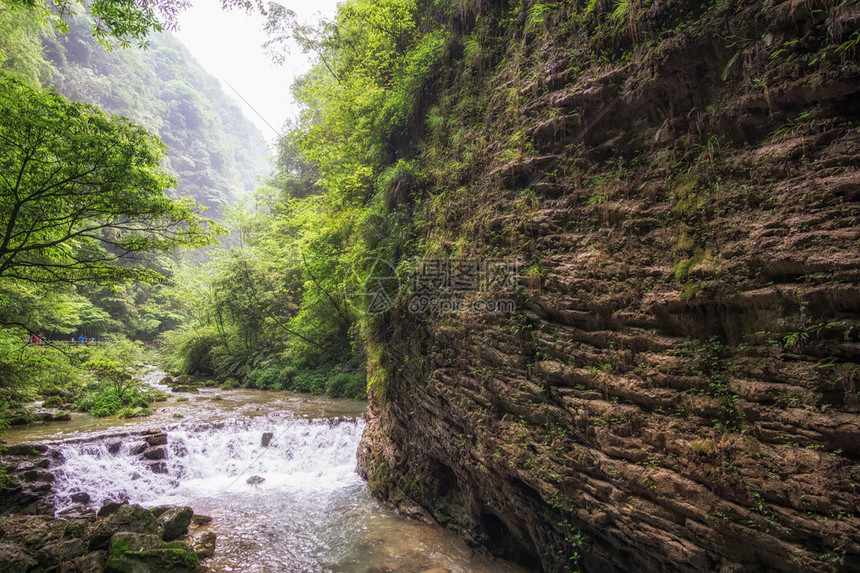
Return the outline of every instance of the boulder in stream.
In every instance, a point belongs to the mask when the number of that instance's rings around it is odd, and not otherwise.
[[[145,436],[145,440],[148,445],[152,447],[157,446],[162,446],[167,444],[167,434],[163,432],[157,432],[159,433],[152,434]]]
[[[106,548],[113,535],[120,532],[153,534],[160,537],[163,532],[163,526],[150,511],[138,505],[123,505],[96,526],[92,533],[89,545],[91,551]]]
[[[159,572],[193,570],[199,565],[199,559],[190,546],[181,541],[164,542],[158,535],[123,532],[118,532],[111,539],[108,551],[107,570],[112,571],[149,572],[154,573]]]
[[[48,468],[51,464],[51,460],[44,456],[35,459],[31,459],[18,465],[17,470],[18,473],[24,472],[35,469],[43,469]]]
[[[162,460],[166,458],[168,454],[167,448],[162,445],[151,447],[143,451],[143,458],[150,460]]]
[[[211,516],[196,514],[192,518],[191,524],[196,527],[200,527],[208,525],[212,522],[213,518]]]
[[[169,507],[157,517],[157,521],[163,525],[163,540],[170,541],[186,533],[191,522],[193,512],[190,507]]]
[[[194,386],[184,385],[176,385],[171,388],[173,392],[199,393],[198,388]]]
[[[7,446],[4,454],[14,456],[38,456],[47,452],[48,448],[42,444],[16,444]]]
[[[32,492],[39,494],[45,494],[51,491],[52,487],[51,483],[45,482],[32,482],[29,487]]]
[[[215,533],[210,531],[200,531],[190,535],[188,541],[194,551],[200,559],[204,559],[214,556],[215,548],[217,538]]]
[[[128,504],[127,500],[121,501],[113,501],[104,503],[97,513],[97,517],[105,517],[117,512],[121,507]]]
[[[138,455],[143,453],[149,446],[144,442],[133,446],[129,450],[130,455]]]
[[[55,480],[55,476],[51,472],[44,469],[29,469],[21,473],[23,479],[28,482],[36,482],[51,483]]]
[[[72,418],[68,412],[55,412],[47,410],[43,408],[36,408],[29,410],[19,410],[7,414],[5,421],[11,426],[22,426],[30,423],[41,422],[68,421]]]
[[[166,462],[162,461],[152,461],[147,466],[150,471],[155,474],[168,474],[168,468]]]

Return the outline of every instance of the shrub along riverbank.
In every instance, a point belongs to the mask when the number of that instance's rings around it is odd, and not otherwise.
[[[201,378],[173,371],[163,381],[175,390],[188,389],[199,386],[220,388],[226,390],[242,387],[261,390],[288,391],[318,395],[325,394],[334,398],[366,399],[364,376],[357,373],[339,371],[337,367],[322,367],[307,369],[299,369],[293,366],[280,367],[276,366],[254,368],[242,382],[233,377],[221,380]]]
[[[14,356],[16,360],[5,360],[0,363],[6,383],[0,386],[0,426],[25,423],[39,417],[30,410],[23,409],[25,405],[37,402],[45,409],[88,412],[98,418],[118,414],[124,417],[146,416],[150,411],[149,404],[166,399],[166,395],[145,386],[134,376],[141,371],[140,365],[149,358],[146,351],[138,344],[123,338],[117,338],[97,345],[71,345],[49,344],[31,345],[5,335],[0,340],[0,345],[4,345],[2,356]]]
[[[146,363],[170,362],[135,343],[122,338],[97,345],[26,345],[18,340],[20,363],[2,363],[7,379],[14,382],[0,387],[0,429],[35,421],[64,420],[70,411],[86,412],[96,417],[118,416],[127,418],[147,416],[152,413],[153,404],[167,399],[168,395],[142,383],[140,376]],[[331,365],[313,368],[300,368],[294,365],[267,364],[256,367],[242,380],[235,378],[208,378],[183,374],[175,369],[165,368],[170,374],[164,381],[178,391],[191,390],[198,386],[217,387],[228,390],[240,387],[263,390],[288,391],[357,399],[366,399],[364,377],[361,373],[343,371]],[[12,344],[11,340],[3,339],[0,343]]]

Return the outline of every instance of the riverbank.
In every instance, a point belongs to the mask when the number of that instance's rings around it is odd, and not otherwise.
[[[499,571],[526,571],[478,553],[453,533],[439,527],[397,515],[371,497],[366,483],[355,472],[357,446],[364,428],[364,402],[281,392],[234,389],[199,388],[196,392],[177,392],[158,405],[152,416],[142,419],[98,418],[76,413],[70,421],[17,428],[4,437],[19,453],[27,442],[42,444],[41,467],[22,469],[40,471],[37,487],[57,516],[93,517],[103,504],[121,499],[148,509],[166,505],[190,507],[194,512],[214,518],[206,528],[219,538],[215,552],[202,563],[213,571],[336,571],[346,573],[434,570],[461,573],[489,573]],[[152,371],[145,379],[157,386],[163,374]]]
[[[3,442],[12,445],[24,442],[36,442],[64,440],[100,432],[117,432],[119,428],[129,431],[151,427],[166,427],[179,424],[217,422],[238,417],[256,417],[273,410],[280,410],[305,419],[333,417],[362,418],[367,407],[364,400],[338,399],[285,391],[238,388],[227,390],[195,384],[193,391],[174,390],[160,381],[165,377],[164,373],[151,366],[140,376],[144,384],[167,394],[167,400],[152,405],[152,412],[149,416],[140,418],[122,418],[116,415],[99,418],[84,412],[63,412],[61,423],[52,423],[57,417],[50,421],[35,419],[27,424],[15,425],[2,434]],[[33,406],[33,411],[39,411],[38,404]]]
[[[93,512],[73,517],[56,517],[45,515],[10,514],[2,519],[2,541],[0,545],[0,571],[17,573],[31,571],[62,571],[86,573],[119,572],[181,572],[207,573],[212,571],[199,563],[214,554],[216,535],[207,529],[212,518],[197,515],[188,507],[162,506],[149,509],[126,503],[111,503],[101,507],[97,514]]]

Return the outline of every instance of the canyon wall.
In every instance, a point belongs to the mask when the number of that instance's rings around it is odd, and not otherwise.
[[[860,13],[857,3],[817,0],[692,2],[687,0],[504,4],[467,2],[445,25],[453,31],[446,60],[426,94],[427,120],[414,134],[429,181],[414,201],[411,220],[428,256],[502,257],[520,266],[514,313],[415,313],[404,298],[378,321],[368,422],[358,464],[375,494],[410,514],[432,518],[501,556],[543,571],[860,571],[860,129],[860,69],[857,65]],[[506,297],[490,291],[472,297]]]

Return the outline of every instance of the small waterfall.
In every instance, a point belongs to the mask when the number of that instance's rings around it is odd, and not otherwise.
[[[141,379],[145,384],[153,388],[161,391],[170,394],[172,390],[168,385],[161,382],[165,375],[164,373],[153,366],[148,366]]]
[[[370,571],[423,571],[440,569],[454,573],[496,573],[521,569],[482,557],[451,533],[440,528],[399,518],[371,497],[367,484],[355,473],[357,449],[365,423],[364,418],[342,417],[303,418],[285,409],[285,400],[249,401],[238,408],[219,410],[210,408],[213,402],[202,397],[190,400],[186,418],[160,427],[167,436],[165,459],[147,460],[142,456],[148,435],[153,443],[148,452],[160,447],[163,436],[144,431],[146,422],[120,428],[122,434],[91,434],[50,443],[59,454],[53,466],[55,505],[58,512],[76,511],[84,499],[95,510],[107,501],[128,500],[146,507],[167,504],[192,506],[195,513],[214,517],[211,527],[218,537],[215,555],[205,564],[216,572],[269,573],[279,571],[310,573],[366,573]],[[233,394],[237,402],[250,397]],[[231,416],[225,419],[214,418],[219,413]],[[157,374],[143,378],[149,384]]]
[[[351,486],[362,482],[355,472],[357,447],[364,425],[364,420],[343,418],[309,420],[301,418],[275,418],[270,416],[167,429],[166,473],[154,473],[138,453],[143,440],[137,436],[115,439],[103,438],[96,441],[58,444],[66,462],[58,469],[55,484],[57,510],[73,505],[72,496],[80,491],[89,494],[91,505],[96,508],[107,501],[124,499],[147,506],[170,503],[183,503],[231,494],[272,491],[303,493],[323,492]],[[254,484],[246,483],[250,476],[258,476],[265,481]],[[272,435],[268,447],[263,446],[264,434]]]

